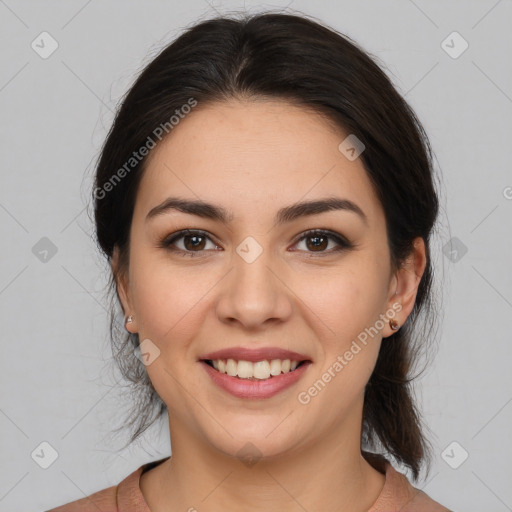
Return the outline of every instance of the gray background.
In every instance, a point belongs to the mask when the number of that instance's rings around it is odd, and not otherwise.
[[[119,425],[128,407],[118,375],[110,366],[105,295],[105,264],[91,239],[92,227],[86,205],[94,162],[113,117],[114,106],[141,68],[161,46],[198,19],[244,7],[242,3],[198,0],[188,2],[75,0],[70,2],[0,0],[1,60],[0,64],[1,148],[0,227],[1,240],[0,303],[2,346],[0,373],[0,511],[37,512],[76,499],[117,483],[141,464],[170,454],[167,423],[154,426],[140,444],[116,453],[126,439],[110,436],[111,428]],[[457,511],[512,511],[510,424],[512,419],[511,333],[512,329],[512,182],[510,145],[512,140],[511,0],[450,1],[317,1],[313,4],[297,0],[288,3],[289,9],[312,15],[351,37],[379,58],[399,90],[413,106],[431,138],[445,189],[442,198],[445,223],[434,246],[437,275],[443,282],[444,303],[438,355],[420,382],[419,397],[436,451],[430,477],[418,485],[436,500]],[[51,40],[38,37],[45,30],[59,43],[56,52],[44,59],[30,46],[33,40],[48,52]],[[267,4],[245,2],[249,12],[288,7],[285,2]],[[56,450],[59,456],[46,470],[39,466],[51,453],[44,440]],[[470,46],[455,59],[464,42],[447,37],[456,30]]]

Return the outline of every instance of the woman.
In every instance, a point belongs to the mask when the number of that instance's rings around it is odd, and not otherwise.
[[[414,486],[391,464],[392,460],[410,470],[414,480],[428,461],[428,447],[409,385],[419,343],[428,343],[428,332],[417,331],[419,314],[434,318],[429,240],[439,212],[428,139],[414,113],[375,62],[350,39],[305,17],[270,13],[242,18],[220,18],[201,22],[185,32],[146,67],[124,99],[98,161],[94,193],[97,240],[112,266],[112,284],[125,316],[126,337],[116,356],[125,376],[146,390],[129,424],[134,427],[133,441],[152,423],[151,412],[168,413],[173,456],[141,466],[117,485],[52,511],[68,512],[100,509],[104,512],[255,510],[448,511]]]

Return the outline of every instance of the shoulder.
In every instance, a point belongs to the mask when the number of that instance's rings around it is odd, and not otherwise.
[[[145,464],[134,471],[127,476],[117,485],[106,488],[88,496],[47,511],[45,512],[96,512],[100,510],[103,512],[150,512],[140,491],[139,484],[140,476],[143,471],[153,466],[156,462]]]
[[[169,457],[161,459],[144,464],[124,478],[118,485],[109,487],[86,497],[44,512],[150,512],[149,508],[141,492],[139,485],[140,477],[142,473],[151,469],[168,459]]]
[[[449,512],[451,511],[431,498],[423,491],[413,486],[409,481],[405,475],[397,471],[389,464],[386,474],[386,479],[389,471],[393,491],[396,499],[400,505],[401,512]]]
[[[401,512],[450,512],[450,510],[431,498],[424,492],[411,484],[405,475],[397,471],[388,461],[384,461],[382,468],[386,478],[384,486],[377,500],[368,512],[388,512],[398,510]]]
[[[118,512],[117,501],[117,492],[118,486],[113,486],[97,492],[89,496],[52,509],[45,512],[88,512],[94,510],[100,510],[103,512]]]

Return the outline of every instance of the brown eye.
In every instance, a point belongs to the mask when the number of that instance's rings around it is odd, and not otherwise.
[[[354,246],[339,235],[333,232],[322,230],[312,230],[303,234],[297,243],[298,244],[305,241],[305,251],[310,252],[323,253],[328,254],[346,249],[350,249]],[[334,246],[330,250],[326,250],[332,240],[334,242]]]
[[[218,247],[204,231],[183,230],[166,237],[166,238],[160,242],[160,246],[174,252],[181,253],[188,256],[200,256],[201,254],[209,249],[216,249]],[[211,247],[207,247],[208,242],[210,243]]]
[[[205,243],[206,238],[200,235],[193,234],[195,235],[186,235],[182,237],[184,241],[184,246],[186,250],[190,250],[192,251],[197,249],[200,250],[204,249]]]
[[[317,235],[313,236],[309,236],[305,239],[311,241],[311,243],[305,243],[309,250],[310,249],[314,251],[318,250],[322,250],[326,248],[328,244],[328,237],[322,235],[320,236]]]

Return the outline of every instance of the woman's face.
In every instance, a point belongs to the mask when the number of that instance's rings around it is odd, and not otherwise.
[[[337,147],[349,136],[318,115],[291,104],[274,101],[243,102],[233,101],[195,108],[152,153],[138,191],[131,229],[129,268],[120,283],[125,313],[135,316],[128,328],[143,340],[148,374],[158,394],[168,406],[172,441],[186,435],[233,456],[250,441],[261,455],[270,456],[314,444],[328,435],[359,435],[364,389],[374,367],[382,339],[392,334],[388,320],[394,317],[402,325],[406,311],[395,315],[397,280],[391,269],[384,214],[360,158],[348,159]],[[298,368],[301,376],[287,387],[271,395],[241,397],[216,384],[210,373],[215,371],[199,360],[215,350],[238,348],[255,349],[272,347],[301,353],[310,363]],[[186,201],[207,203],[226,213],[226,220],[187,213],[166,205],[170,197]],[[295,204],[330,199],[356,204],[353,209],[296,209],[281,213]],[[329,230],[333,237],[313,233],[300,240],[308,230]],[[202,232],[175,237],[176,232],[187,229]],[[267,380],[244,381],[251,389]]]

